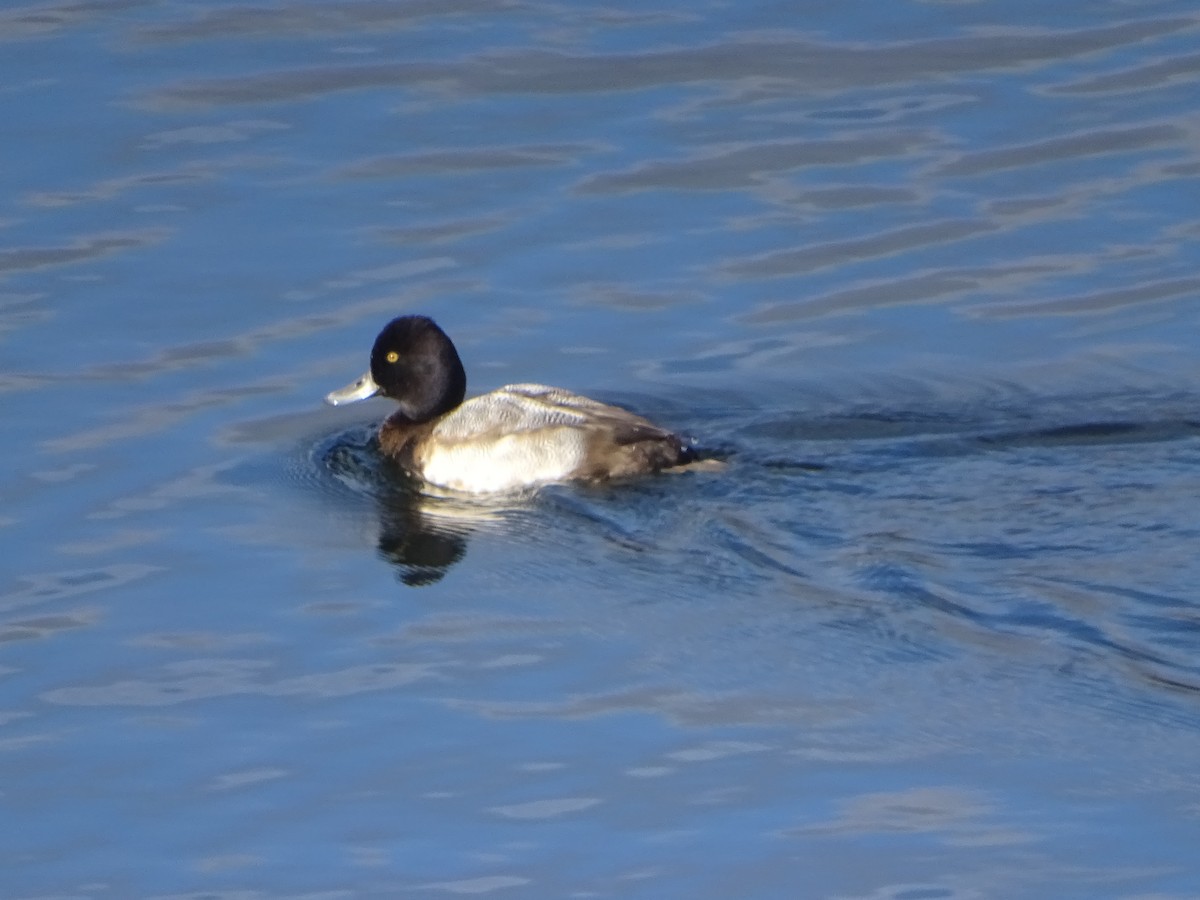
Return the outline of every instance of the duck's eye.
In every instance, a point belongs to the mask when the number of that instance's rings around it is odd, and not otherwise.
[[[391,351],[386,354],[386,360],[390,363],[394,363],[398,361],[399,357],[399,353],[395,351]]]

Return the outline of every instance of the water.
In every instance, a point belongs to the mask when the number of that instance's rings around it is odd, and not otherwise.
[[[1185,2],[642,5],[463,3],[52,3],[1,10],[0,377],[4,415],[0,582],[0,895],[13,898],[514,896],[975,898],[980,897],[1200,897],[1200,614],[1196,498],[1200,491],[1197,13]],[[329,410],[319,399],[360,372],[378,326],[406,310],[432,314],[458,342],[474,392],[512,381],[548,381],[624,405],[691,436],[726,469],[482,502],[423,495],[373,453],[369,430],[387,404]]]

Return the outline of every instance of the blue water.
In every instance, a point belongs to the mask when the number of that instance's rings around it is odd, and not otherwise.
[[[680,897],[1033,898],[1200,897],[1200,378],[1200,14],[1181,0],[1148,2],[598,5],[357,0],[335,4],[49,3],[0,9],[0,395],[6,424],[0,471],[0,896],[7,898]],[[692,438],[725,469],[482,501],[426,496],[376,456],[370,435],[387,402],[331,410],[319,398],[362,372],[374,333],[390,316],[432,314],[457,341],[474,393],[519,380],[556,384],[624,405]]]

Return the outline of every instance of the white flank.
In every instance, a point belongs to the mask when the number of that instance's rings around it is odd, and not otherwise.
[[[572,429],[559,428],[540,433],[514,434],[478,443],[466,443],[430,448],[422,472],[423,478],[431,484],[454,490],[476,493],[504,492],[564,480],[570,477],[583,462],[585,450],[584,435]]]

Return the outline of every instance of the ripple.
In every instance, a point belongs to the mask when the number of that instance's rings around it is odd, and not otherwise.
[[[394,179],[402,177],[427,177],[431,175],[453,175],[464,172],[481,172],[498,169],[567,165],[576,162],[581,155],[595,152],[599,147],[580,145],[539,145],[480,147],[374,158],[347,165],[337,173],[337,177],[355,179]]]
[[[771,143],[735,147],[681,161],[654,161],[623,172],[600,174],[588,177],[575,187],[580,194],[610,194],[642,190],[726,190],[753,186],[769,175],[815,167],[848,167],[879,159],[910,155],[929,141],[929,135],[912,132],[902,132],[883,136],[869,134],[846,139]]]
[[[779,251],[748,259],[725,264],[723,268],[726,274],[762,278],[767,278],[813,271],[826,267],[841,266],[851,262],[897,255],[923,247],[968,239],[999,230],[997,224],[982,221],[962,220],[950,220],[910,226],[854,240],[817,244],[794,250]]]
[[[1160,123],[1118,129],[1085,131],[1028,144],[986,150],[962,155],[937,169],[936,174],[948,177],[976,176],[1002,170],[1018,168],[1024,170],[1037,165],[1119,153],[1143,153],[1148,150],[1174,146],[1182,148],[1187,146],[1191,136],[1187,130],[1177,125]]]
[[[1001,319],[1025,317],[1110,315],[1130,307],[1143,307],[1150,304],[1168,302],[1182,297],[1195,295],[1200,289],[1200,277],[1189,276],[1181,278],[1152,281],[1132,286],[1099,290],[1086,294],[1035,301],[1020,301],[972,307],[968,313],[978,318]]]
[[[268,664],[257,660],[229,659],[225,660],[198,660],[169,666],[159,679],[133,679],[98,685],[93,684],[55,688],[39,695],[44,702],[72,706],[122,707],[159,707],[239,695],[255,695],[273,697],[294,697],[309,700],[343,697],[368,692],[393,690],[436,676],[437,668],[428,664],[398,663],[357,665],[335,670],[272,678],[267,674]]]
[[[418,890],[434,890],[454,894],[472,895],[489,893],[499,890],[504,890],[523,887],[532,884],[532,880],[526,877],[509,875],[493,875],[473,878],[434,882],[428,882],[413,886]]]
[[[7,274],[68,266],[99,259],[109,256],[154,245],[166,239],[169,232],[159,229],[136,232],[104,232],[77,239],[67,244],[0,248],[0,278]]]
[[[0,610],[9,610],[37,604],[55,602],[63,599],[122,587],[164,571],[162,566],[139,563],[122,563],[87,569],[72,570],[38,575],[26,575],[20,579],[25,586],[0,595]]]
[[[1139,92],[1179,85],[1185,85],[1200,78],[1200,54],[1185,54],[1143,65],[1129,68],[1120,71],[1077,80],[1050,88],[1051,92],[1067,94],[1097,94]]]
[[[629,92],[666,84],[704,83],[769,78],[817,92],[933,79],[956,73],[1012,68],[1039,62],[1056,62],[1189,29],[1195,24],[1189,19],[1164,19],[1041,34],[1019,31],[862,46],[828,44],[805,40],[737,41],[709,46],[663,49],[630,54],[573,55],[543,50],[526,50],[490,55],[456,64],[413,62],[299,68],[231,78],[198,80],[155,92],[151,102],[168,105],[185,104],[224,105],[302,100],[333,92],[390,87],[437,87],[463,95],[488,94]]]
[[[580,812],[598,805],[603,802],[600,798],[590,797],[562,797],[500,806],[491,808],[490,812],[505,818],[523,820],[538,820],[558,818],[571,813]]]
[[[492,13],[513,5],[510,1],[498,5],[494,0],[412,0],[400,6],[379,3],[374,0],[345,0],[333,7],[312,6],[292,3],[273,7],[230,8],[195,12],[185,21],[170,21],[138,29],[137,36],[142,41],[159,43],[252,38],[275,40],[290,40],[299,36],[324,35],[330,36],[348,32],[404,29],[425,18]]]

